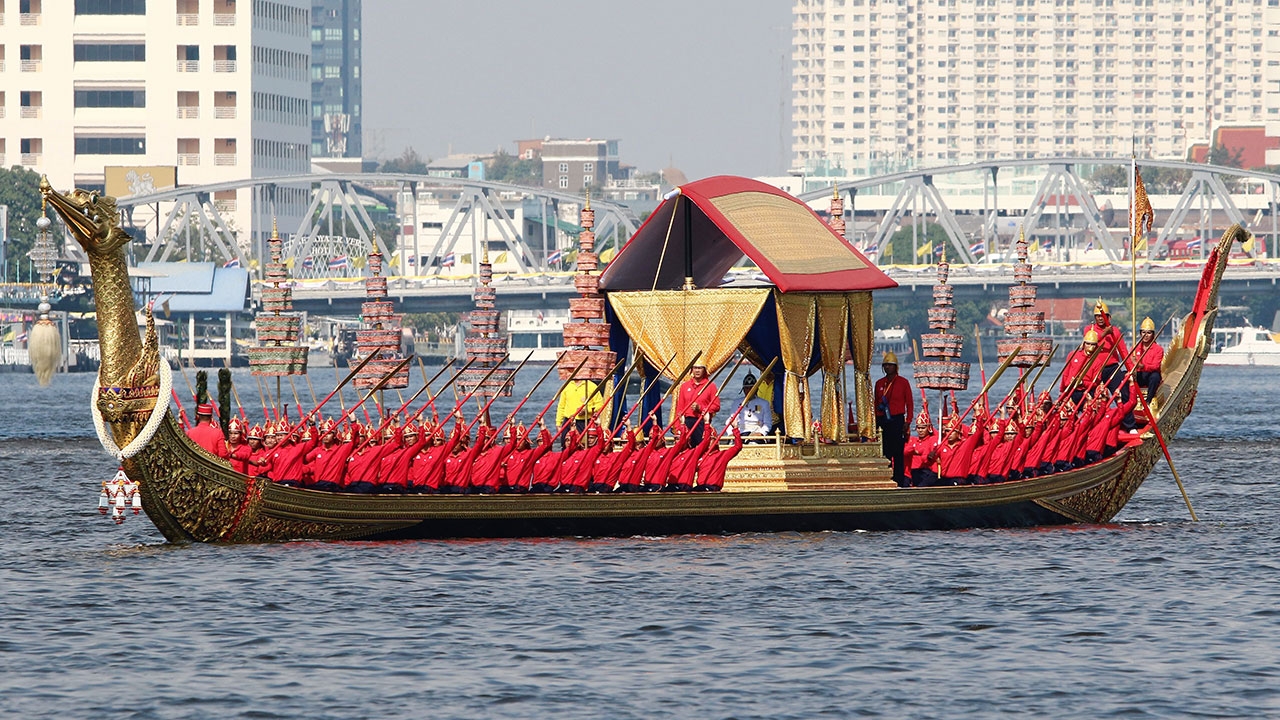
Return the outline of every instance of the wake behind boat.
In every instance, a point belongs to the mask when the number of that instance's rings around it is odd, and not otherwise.
[[[761,374],[776,367],[772,404],[779,410],[780,430],[768,444],[732,445],[703,453],[736,451],[714,488],[693,472],[694,485],[658,492],[537,493],[528,476],[505,494],[358,493],[351,487],[292,486],[292,479],[242,473],[189,439],[167,402],[173,382],[150,327],[144,341],[138,334],[124,253],[129,237],[117,226],[113,200],[80,190],[60,195],[43,180],[42,192],[88,254],[92,266],[103,360],[92,406],[100,439],[138,489],[143,511],[172,542],[259,542],[297,539],[556,536],[743,532],[747,531],[1014,527],[1108,521],[1127,503],[1162,453],[1155,436],[1171,439],[1191,409],[1216,314],[1218,287],[1232,243],[1249,236],[1240,226],[1229,228],[1210,257],[1191,313],[1163,359],[1163,382],[1153,402],[1155,425],[1096,460],[1025,478],[983,484],[898,488],[880,452],[869,385],[872,354],[871,293],[894,283],[802,203],[771,187],[744,178],[718,177],[687,184],[660,205],[603,274],[596,273],[590,233],[583,233],[572,322],[565,325],[566,347],[557,364],[563,390],[589,380],[566,426],[598,397],[582,432],[612,433],[618,420],[638,407],[649,439],[620,430],[616,445],[643,444],[656,454],[669,450],[666,429],[676,426],[669,398],[650,392],[630,409],[609,387],[627,387],[631,371],[679,384],[693,365],[701,363],[713,377],[742,353]],[[759,288],[721,288],[725,271],[747,256],[771,283]],[[505,421],[477,445],[526,451],[518,434],[503,444]],[[405,369],[406,360],[388,362],[366,394],[366,399]],[[842,378],[846,355],[853,360],[855,384],[847,394]],[[285,426],[285,437],[312,435],[306,423]],[[452,412],[424,430],[448,434]],[[483,418],[460,418],[452,431],[469,430]],[[809,392],[809,374],[821,374],[821,393]],[[484,387],[491,377],[471,374],[470,387]],[[409,422],[391,436],[403,443]],[[352,437],[358,451],[374,442]],[[392,421],[374,423],[377,438]],[[359,478],[377,486],[377,475]],[[853,421],[845,415],[852,397]]]

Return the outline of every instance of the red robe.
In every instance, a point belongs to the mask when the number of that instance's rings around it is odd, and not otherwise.
[[[371,445],[355,451],[348,456],[342,482],[343,487],[348,487],[357,482],[368,482],[373,483],[377,481],[377,471],[381,458],[397,448],[391,443],[377,445]]]
[[[331,482],[341,485],[347,459],[355,449],[354,442],[336,442],[331,446],[320,445],[312,450],[307,455],[307,463],[310,468],[312,480],[316,482]]]
[[[570,490],[574,492],[585,492],[590,482],[591,473],[594,468],[596,459],[601,455],[603,446],[601,442],[598,441],[593,445],[580,449],[567,458],[562,459],[559,470],[560,476],[560,488]]]
[[[492,445],[480,453],[471,472],[471,488],[497,493],[503,483],[504,477],[502,465],[511,450],[511,444]]]
[[[713,416],[720,411],[720,402],[717,388],[708,376],[701,381],[689,379],[682,383],[678,392],[676,410],[678,417],[700,417],[707,414]],[[692,407],[696,401],[699,409],[695,412]]]
[[[712,491],[719,491],[723,487],[727,466],[743,447],[743,442],[740,431],[736,427],[732,430],[734,437],[734,443],[728,448],[711,450],[703,454],[697,465],[697,483],[699,487]]]
[[[219,458],[226,459],[228,455],[224,437],[220,428],[210,422],[201,422],[195,426],[188,428],[187,433],[191,440],[211,454]]]
[[[403,491],[408,487],[408,479],[410,467],[413,459],[426,443],[428,439],[425,433],[420,433],[419,438],[409,445],[403,445],[403,438],[402,431],[398,430],[397,437],[399,448],[388,452],[379,462],[378,473],[378,484],[387,485]]]
[[[302,440],[296,443],[288,445],[283,444],[277,445],[271,457],[271,478],[276,481],[288,480],[293,481],[299,481],[303,480],[306,453],[310,451],[313,441],[309,440]]]
[[[526,492],[531,489],[533,467],[536,462],[552,448],[552,438],[549,431],[544,429],[540,434],[538,445],[527,448],[512,450],[506,459],[504,470],[506,487],[511,490],[519,492]]]
[[[701,458],[709,446],[712,438],[712,432],[706,432],[697,446],[683,450],[672,463],[671,472],[671,481],[677,490],[687,491],[693,488],[696,477],[696,471]]]
[[[644,484],[649,487],[662,488],[669,482],[672,464],[685,445],[684,435],[678,435],[674,444],[669,447],[664,447],[660,442],[652,451],[647,461],[647,465],[644,474]]]
[[[655,432],[649,442],[645,443],[638,451],[631,454],[625,461],[621,462],[617,474],[618,488],[624,491],[637,491],[641,486],[643,475],[649,460],[660,438]]]
[[[1079,380],[1075,387],[1091,394],[1099,382],[1103,365],[1103,352],[1100,350],[1087,369],[1081,372],[1089,358],[1089,354],[1081,348],[1072,351],[1068,357],[1065,370],[1062,375],[1060,383],[1060,392],[1065,392],[1073,379],[1079,376]]]
[[[227,458],[230,462],[233,470],[239,473],[249,475],[249,459],[253,453],[247,443],[241,443],[229,449]]]
[[[416,488],[424,488],[432,492],[437,491],[444,480],[445,463],[460,439],[462,430],[458,425],[444,444],[427,446],[419,451],[412,459],[409,474],[409,486]]]
[[[596,460],[592,475],[591,484],[604,491],[607,486],[609,492],[617,486],[621,470],[635,450],[635,433],[629,430],[626,434],[626,442],[622,449],[602,453]]]
[[[457,492],[465,491],[470,485],[472,467],[485,445],[483,428],[477,434],[477,441],[472,445],[461,451],[455,452],[446,457],[444,479],[441,488],[448,488]]]

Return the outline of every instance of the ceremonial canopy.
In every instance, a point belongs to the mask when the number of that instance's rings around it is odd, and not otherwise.
[[[727,271],[746,255],[779,291],[866,291],[896,287],[896,283],[826,224],[807,205],[777,188],[744,177],[718,176],[686,184],[660,204],[603,273],[600,285],[604,291],[678,289],[684,286],[687,259],[691,259],[693,283],[698,288],[720,287]]]
[[[610,314],[653,365],[675,377],[697,353],[712,374],[739,351],[760,369],[777,359],[776,371],[783,379],[773,400],[789,436],[809,436],[813,417],[809,406],[808,375],[823,371],[820,417],[829,439],[844,439],[846,393],[841,377],[846,358],[855,361],[855,387],[860,425],[867,427],[871,417],[869,376],[872,324],[870,291],[897,285],[821,219],[806,204],[776,188],[747,178],[720,176],[689,183],[664,200],[601,275],[600,288],[608,299]],[[724,287],[726,274],[746,256],[759,268],[766,280],[755,287]],[[626,352],[621,343],[612,343],[614,352]]]

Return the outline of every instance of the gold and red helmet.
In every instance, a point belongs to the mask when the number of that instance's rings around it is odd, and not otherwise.
[[[264,429],[261,425],[253,424],[246,433],[247,439],[253,439],[262,440],[265,435]]]
[[[237,433],[244,434],[245,422],[238,417],[232,417],[228,425],[228,429],[229,433]]]
[[[1099,340],[1099,337],[1096,331],[1092,329],[1090,329],[1085,332],[1083,340],[1084,340],[1084,343],[1091,344],[1097,344]]]

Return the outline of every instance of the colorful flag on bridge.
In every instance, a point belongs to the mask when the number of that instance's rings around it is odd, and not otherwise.
[[[558,264],[562,261],[563,255],[561,250],[557,249],[549,253],[547,257],[547,265]]]
[[[337,270],[349,268],[349,258],[345,255],[341,255],[330,259],[328,265],[330,270]]]
[[[223,268],[239,268],[241,265],[239,258],[234,258],[223,264]]]
[[[451,252],[445,256],[441,261],[441,267],[453,267],[456,262],[456,254]]]
[[[969,250],[971,254],[976,255],[981,254],[985,254],[985,241],[980,241],[970,246]]]

